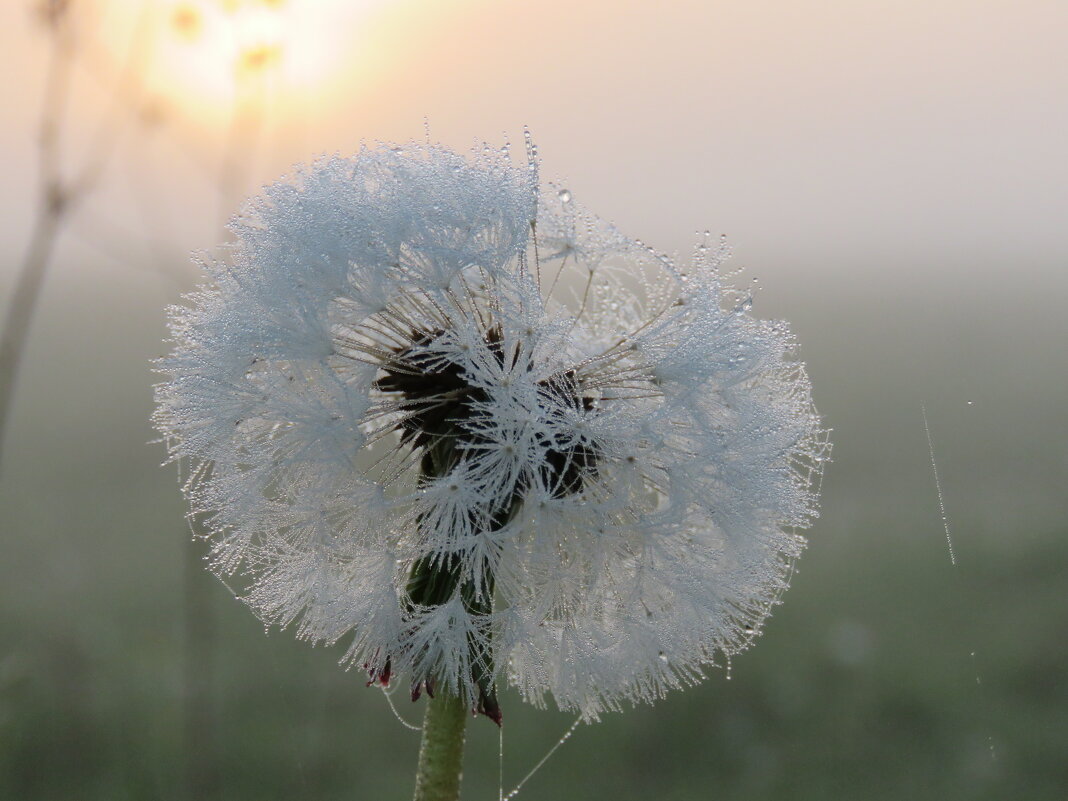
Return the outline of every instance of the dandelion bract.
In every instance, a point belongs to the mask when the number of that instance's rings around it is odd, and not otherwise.
[[[565,188],[539,185],[535,160],[516,167],[507,153],[486,147],[467,158],[431,144],[366,148],[353,158],[328,157],[267,188],[232,225],[236,244],[204,265],[211,280],[171,314],[174,351],[161,360],[155,419],[173,457],[191,465],[185,492],[210,533],[212,569],[232,582],[257,616],[315,642],[347,642],[344,659],[383,684],[405,675],[416,692],[443,687],[499,721],[496,687],[506,679],[534,704],[549,699],[590,719],[627,701],[650,700],[701,678],[704,665],[747,646],[785,586],[816,506],[814,483],[829,447],[786,324],[753,318],[750,298],[728,285],[719,268],[723,251],[705,238],[684,266],[645,247],[584,210]]]

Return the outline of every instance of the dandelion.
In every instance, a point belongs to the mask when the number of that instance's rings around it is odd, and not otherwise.
[[[237,240],[225,259],[204,260],[211,282],[170,312],[174,350],[161,361],[155,420],[173,458],[191,464],[184,492],[210,532],[211,568],[242,587],[241,596],[258,617],[314,642],[349,641],[343,659],[384,686],[406,675],[414,698],[425,692],[501,722],[497,686],[507,680],[529,701],[576,711],[586,719],[700,680],[707,665],[748,645],[782,592],[816,510],[815,480],[829,448],[787,325],[751,317],[751,299],[727,285],[719,267],[725,253],[703,238],[685,270],[583,210],[565,188],[539,186],[536,166],[514,167],[508,153],[485,148],[468,159],[437,146],[414,144],[325,159],[266,189],[231,226]]]

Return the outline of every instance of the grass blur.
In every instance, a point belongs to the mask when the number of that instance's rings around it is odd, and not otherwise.
[[[832,299],[778,294],[768,287],[762,314],[793,313],[823,412],[835,430],[836,457],[826,476],[824,511],[791,589],[756,647],[693,689],[581,728],[522,792],[523,798],[618,799],[1063,799],[1068,785],[1068,685],[1062,679],[1066,660],[1068,540],[1054,521],[1063,501],[1042,482],[1063,478],[1063,373],[1036,371],[1028,391],[1012,393],[1011,364],[991,365],[991,350],[954,355],[963,320],[932,304],[914,303],[909,323],[888,340],[879,333],[896,311],[860,294]],[[70,273],[44,306],[24,373],[0,496],[6,553],[0,567],[0,797],[16,799],[183,799],[182,546],[188,534],[174,469],[160,469],[161,445],[149,445],[150,357],[161,353],[163,289],[149,275],[96,280]],[[337,667],[338,650],[312,649],[283,632],[269,635],[221,584],[212,583],[209,600],[217,614],[211,698],[218,799],[390,799],[410,794],[419,736],[403,728],[360,673]],[[511,694],[505,696],[505,790],[518,781],[568,726],[570,717],[525,706]],[[497,797],[497,733],[485,720],[471,723],[464,798]],[[925,396],[959,564],[950,566],[918,406]],[[1057,359],[1057,341],[1021,326],[1036,365]],[[412,705],[397,694],[400,712],[417,723],[423,707]],[[965,396],[954,383],[969,377],[973,394]]]

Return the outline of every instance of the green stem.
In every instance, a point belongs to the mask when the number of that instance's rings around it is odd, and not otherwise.
[[[415,788],[414,801],[458,801],[462,773],[462,761],[466,724],[469,713],[467,705],[460,699],[445,692],[444,688],[439,688],[437,697],[429,699],[424,723]]]

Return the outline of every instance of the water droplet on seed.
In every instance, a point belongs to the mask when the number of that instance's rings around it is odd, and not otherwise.
[[[572,193],[567,189],[565,188],[558,191],[558,196],[562,203],[569,203],[572,198]]]

